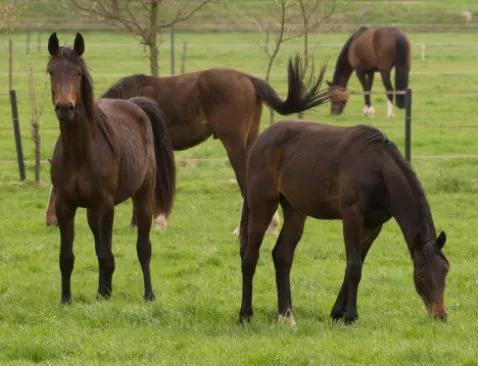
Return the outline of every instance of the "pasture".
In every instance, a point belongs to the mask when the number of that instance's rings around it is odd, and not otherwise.
[[[297,326],[293,328],[277,324],[274,270],[270,253],[276,238],[269,236],[264,241],[254,281],[255,314],[251,324],[243,326],[236,324],[242,290],[238,240],[231,233],[238,221],[240,210],[239,191],[222,146],[213,138],[192,149],[176,153],[178,168],[176,203],[166,232],[152,231],[153,256],[151,266],[155,303],[147,304],[142,301],[142,276],[135,249],[136,233],[129,225],[131,202],[117,206],[113,235],[113,251],[116,257],[112,300],[96,301],[97,265],[92,235],[88,229],[84,209],[77,212],[75,246],[76,262],[72,277],[72,306],[60,306],[59,230],[43,225],[49,185],[33,185],[33,164],[27,163],[27,183],[17,185],[18,169],[11,161],[16,160],[8,97],[1,95],[0,140],[0,362],[43,362],[53,364],[107,363],[202,364],[413,364],[476,364],[478,336],[478,253],[476,248],[478,189],[478,146],[476,137],[478,122],[478,75],[475,70],[478,53],[475,34],[407,33],[413,47],[410,86],[413,90],[412,163],[428,197],[437,230],[446,232],[448,239],[444,251],[451,264],[445,295],[449,321],[445,324],[428,318],[422,302],[413,286],[411,261],[402,235],[394,221],[386,224],[365,262],[358,298],[359,320],[351,326],[329,321],[329,314],[342,281],[345,262],[341,223],[308,220],[292,267],[291,283]],[[265,36],[252,33],[178,33],[176,43],[188,42],[186,72],[219,66],[229,67],[263,77],[267,59],[257,45]],[[49,80],[45,71],[48,52],[25,54],[23,33],[14,36],[14,86],[18,94],[25,160],[33,160],[33,145],[29,136],[28,65],[34,68],[39,108],[44,112],[41,120],[42,160],[50,156],[58,131],[49,94]],[[86,42],[85,59],[93,76],[97,96],[123,75],[148,72],[148,58],[135,39],[117,32],[82,32]],[[306,119],[343,125],[370,123],[382,129],[401,149],[403,145],[403,111],[395,110],[395,120],[386,120],[386,98],[384,94],[371,96],[377,114],[373,121],[362,118],[363,98],[354,94],[341,116],[329,116],[328,106],[305,113]],[[328,75],[330,80],[338,53],[349,33],[313,35],[315,64],[329,59]],[[298,40],[285,44],[273,69],[272,86],[284,96],[287,57],[302,49]],[[160,74],[169,75],[169,49],[161,48]],[[60,31],[59,38],[72,44],[74,33]],[[425,61],[421,58],[417,42],[427,42]],[[48,164],[42,166],[42,180],[49,183]],[[373,92],[384,91],[377,74]],[[267,108],[263,114],[263,128],[269,124]],[[1,84],[7,86],[7,73],[0,73]],[[360,90],[354,75],[349,88]],[[8,63],[3,51],[2,66]],[[50,33],[43,33],[44,42]],[[6,50],[5,37],[1,46]]]

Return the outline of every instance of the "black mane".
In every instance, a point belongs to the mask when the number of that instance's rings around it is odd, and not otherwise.
[[[348,52],[351,44],[355,37],[359,34],[368,29],[367,27],[362,26],[355,32],[351,35],[344,45],[337,59],[336,65],[332,81],[333,84],[338,84],[339,82],[342,67],[345,65],[348,65]]]

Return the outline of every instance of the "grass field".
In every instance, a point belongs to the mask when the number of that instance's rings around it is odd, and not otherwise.
[[[364,267],[358,302],[359,320],[353,325],[334,324],[327,319],[342,280],[345,262],[340,222],[308,221],[292,269],[292,288],[297,326],[293,329],[277,324],[274,272],[270,253],[276,238],[266,237],[255,278],[255,317],[249,326],[236,325],[241,290],[238,240],[230,234],[238,221],[240,206],[239,194],[230,165],[225,160],[193,163],[182,159],[198,157],[226,158],[219,141],[213,140],[178,154],[178,186],[175,207],[166,233],[153,232],[152,280],[157,299],[152,305],[142,302],[142,277],[135,250],[135,232],[129,226],[130,202],[117,206],[113,240],[116,265],[111,302],[96,302],[97,266],[92,236],[87,227],[84,210],[78,210],[75,245],[76,265],[72,278],[73,305],[66,307],[59,306],[60,278],[58,266],[59,232],[42,224],[49,186],[32,184],[33,168],[29,162],[26,183],[19,186],[17,168],[13,163],[0,164],[0,362],[68,364],[144,363],[163,364],[300,364],[476,364],[478,336],[478,267],[476,239],[478,159],[465,157],[478,154],[477,134],[478,118],[477,107],[478,87],[476,34],[408,34],[412,44],[427,43],[425,61],[414,45],[411,84],[413,95],[412,163],[428,195],[437,230],[444,230],[449,238],[444,250],[451,264],[445,296],[450,320],[445,324],[427,318],[423,304],[413,288],[411,260],[396,222],[388,223],[372,248]],[[176,43],[188,42],[186,71],[194,71],[216,66],[225,66],[262,76],[267,62],[260,48],[240,46],[262,40],[263,35],[224,33],[178,33]],[[42,111],[42,159],[49,157],[59,131],[48,94],[49,82],[45,71],[48,51],[25,53],[24,34],[14,34],[14,86],[18,93],[25,159],[33,160],[33,146],[29,137],[29,112],[27,70],[30,64],[35,72],[39,104]],[[85,58],[95,79],[97,95],[123,75],[148,71],[148,59],[134,39],[119,33],[84,32],[86,43]],[[373,97],[377,117],[372,122],[361,117],[362,97],[353,96],[342,116],[330,117],[326,106],[305,114],[307,119],[343,125],[370,123],[380,127],[399,147],[403,147],[403,111],[396,111],[395,120],[386,120],[386,97],[379,95]],[[329,59],[329,80],[338,53],[349,34],[314,35],[316,62]],[[0,161],[16,159],[7,95],[0,95]],[[286,59],[301,48],[299,44],[286,44],[273,71],[272,85],[284,96]],[[160,73],[169,74],[169,50],[162,49]],[[74,34],[61,31],[59,41],[71,44]],[[7,94],[7,75],[0,72],[0,80]],[[42,167],[42,180],[49,182],[47,164]],[[374,91],[384,91],[377,74]],[[354,77],[349,88],[360,90]],[[6,52],[2,52],[1,63],[6,66]]]

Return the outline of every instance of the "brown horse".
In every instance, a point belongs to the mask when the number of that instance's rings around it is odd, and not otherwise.
[[[168,129],[171,136],[174,150],[183,150],[197,145],[212,136],[219,139],[225,147],[242,193],[245,174],[246,151],[259,133],[263,101],[280,114],[298,113],[324,103],[328,98],[327,92],[319,90],[325,71],[325,64],[322,68],[318,78],[309,82],[309,88],[305,88],[303,82],[306,70],[302,68],[298,56],[294,61],[290,60],[288,67],[288,92],[286,101],[282,101],[271,86],[267,82],[247,74],[232,69],[218,68],[176,76],[160,77],[141,75],[133,75],[121,79],[103,94],[101,98],[111,98],[126,99],[136,96],[146,96],[157,101],[169,121]],[[46,220],[47,224],[55,222],[54,210],[48,204]],[[156,222],[160,224],[161,218],[156,216]]]
[[[132,197],[138,227],[137,252],[143,275],[146,301],[154,299],[150,275],[151,244],[149,239],[153,206],[152,201],[163,213],[168,213],[172,207],[175,184],[175,169],[173,152],[164,117],[155,102],[147,98],[135,98],[127,101],[107,99],[94,100],[91,78],[82,57],[85,47],[83,37],[77,32],[73,48],[61,47],[55,32],[49,37],[48,48],[50,56],[47,68],[51,81],[52,99],[59,122],[60,132],[54,151],[51,166],[51,180],[55,189],[55,206],[61,237],[59,260],[62,284],[61,303],[71,303],[70,279],[74,263],[73,245],[75,212],[78,207],[86,207],[88,223],[93,234],[99,266],[99,278],[98,295],[109,298],[112,292],[112,277],[114,270],[114,257],[112,253],[112,230],[115,205]]]
[[[347,40],[338,57],[332,82],[328,82],[331,101],[331,114],[342,114],[348,98],[346,91],[347,84],[354,69],[365,93],[370,92],[372,87],[374,75],[376,71],[380,72],[384,86],[388,92],[393,92],[393,87],[390,78],[391,69],[395,66],[395,89],[404,91],[408,86],[409,71],[411,66],[410,44],[405,35],[394,27],[374,28],[361,27]],[[370,94],[366,94],[363,115],[373,117],[375,112],[370,99]],[[388,106],[387,117],[393,118],[393,94],[388,94]],[[396,107],[403,109],[405,105],[405,95],[396,95]]]
[[[430,315],[446,320],[446,313],[443,299],[445,280],[449,265],[442,251],[446,238],[443,232],[437,237],[429,205],[417,177],[394,145],[378,130],[369,126],[341,127],[302,121],[283,121],[277,123],[263,132],[251,147],[247,163],[246,192],[240,227],[243,288],[240,320],[248,320],[252,315],[252,281],[259,255],[259,251],[268,223],[280,202],[284,216],[283,226],[272,254],[276,272],[279,319],[294,323],[290,287],[290,273],[295,249],[301,237],[307,215],[319,219],[342,219],[347,261],[344,280],[331,314],[332,318],[336,320],[343,318],[346,324],[357,320],[357,292],[364,260],[371,245],[380,232],[383,224],[393,217],[403,232],[414,266],[414,279],[416,288]]]

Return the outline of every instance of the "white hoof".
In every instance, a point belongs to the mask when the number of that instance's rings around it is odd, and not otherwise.
[[[374,118],[375,114],[375,111],[373,106],[365,106],[363,110],[363,115],[366,117],[370,118]]]
[[[155,226],[158,230],[163,231],[166,229],[167,225],[167,219],[165,215],[163,214],[161,214],[154,218]]]
[[[233,230],[232,234],[235,235],[239,235],[239,227],[235,227],[237,228]]]
[[[282,324],[288,325],[292,327],[296,327],[294,326],[296,325],[293,314],[291,310],[287,310],[286,314],[285,316],[280,314],[278,317],[278,320],[279,324],[284,325]]]
[[[387,118],[394,118],[393,105],[389,100],[387,103]]]

